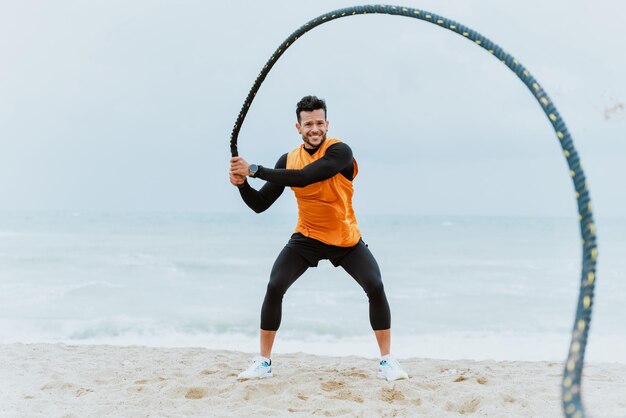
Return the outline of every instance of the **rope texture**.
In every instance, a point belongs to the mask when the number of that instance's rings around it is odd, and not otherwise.
[[[291,34],[278,48],[263,67],[246,98],[232,131],[230,145],[232,156],[238,156],[237,141],[240,129],[257,92],[271,69],[287,49],[304,34],[316,27],[333,20],[354,15],[381,14],[404,16],[422,20],[453,32],[478,45],[499,60],[515,73],[531,92],[550,121],[561,146],[569,168],[569,173],[574,185],[578,207],[583,255],[580,288],[574,324],[562,381],[562,405],[566,417],[581,418],[586,415],[581,400],[581,378],[592,311],[598,251],[596,241],[596,229],[593,218],[589,189],[580,160],[567,127],[553,103],[539,83],[517,59],[487,38],[475,31],[457,22],[424,10],[392,5],[365,5],[345,8],[329,12],[311,20]]]

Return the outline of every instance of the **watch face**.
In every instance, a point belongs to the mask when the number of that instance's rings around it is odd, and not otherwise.
[[[257,170],[258,170],[258,166],[256,164],[252,164],[249,166],[249,170],[252,175],[256,174]]]

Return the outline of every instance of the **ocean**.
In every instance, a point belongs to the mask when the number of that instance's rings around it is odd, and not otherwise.
[[[0,212],[0,343],[61,342],[71,344],[98,344],[201,347],[257,352],[260,309],[272,264],[295,227],[295,214],[127,213]],[[358,218],[363,237],[380,265],[392,314],[392,351],[396,356],[456,359],[535,360],[561,361],[566,358],[579,284],[581,257],[579,227],[576,218],[466,217],[371,215]],[[310,269],[288,290],[283,303],[283,319],[273,352],[302,352],[327,355],[376,357],[379,353],[369,324],[367,298],[361,288],[342,270],[323,260],[317,268]],[[599,260],[594,308],[587,354],[587,361],[626,363],[626,219],[607,219],[598,221]]]

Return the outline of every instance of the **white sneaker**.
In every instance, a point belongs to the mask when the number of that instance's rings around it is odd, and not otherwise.
[[[408,379],[408,375],[402,368],[397,360],[388,355],[382,357],[379,364],[379,368],[378,377],[386,379],[388,381],[392,381],[400,379]]]
[[[268,378],[273,376],[271,368],[271,360],[267,358],[260,356],[256,356],[251,362],[250,366],[244,371],[238,375],[238,379],[244,380],[251,379],[257,379]]]

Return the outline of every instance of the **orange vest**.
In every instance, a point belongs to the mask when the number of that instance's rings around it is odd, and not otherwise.
[[[334,246],[347,247],[357,244],[361,236],[356,220],[352,205],[353,187],[352,182],[339,173],[331,178],[302,187],[291,187],[295,194],[298,206],[298,223],[295,231],[309,237]],[[288,153],[286,169],[300,169],[324,156],[328,147],[341,141],[334,138],[327,138],[312,156],[304,148],[304,144]],[[354,160],[354,179],[358,172],[357,160]]]

